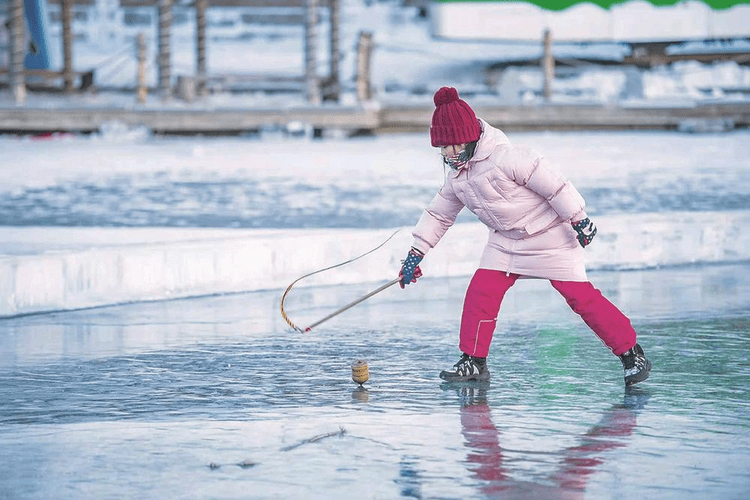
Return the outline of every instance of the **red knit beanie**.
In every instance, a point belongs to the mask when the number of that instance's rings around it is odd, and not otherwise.
[[[481,127],[472,108],[464,101],[459,98],[457,90],[451,87],[442,87],[434,94],[434,101],[436,108],[433,113],[430,131],[432,147],[453,145],[469,143],[478,140],[481,134]]]

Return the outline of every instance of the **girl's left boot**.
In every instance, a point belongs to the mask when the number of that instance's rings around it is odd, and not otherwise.
[[[458,362],[454,365],[452,369],[444,370],[440,373],[440,378],[449,382],[485,381],[489,381],[490,375],[487,367],[486,358],[482,358],[471,356],[463,352]]]

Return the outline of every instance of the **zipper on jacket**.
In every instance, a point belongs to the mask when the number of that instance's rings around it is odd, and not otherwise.
[[[511,240],[511,242],[509,246],[509,256],[508,269],[506,272],[506,277],[509,277],[511,273],[511,270],[513,262],[514,256],[513,252],[514,252],[517,241],[518,240]]]

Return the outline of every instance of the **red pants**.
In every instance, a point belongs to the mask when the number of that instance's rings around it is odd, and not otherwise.
[[[463,310],[460,333],[460,351],[476,357],[487,357],[501,303],[505,294],[520,276],[516,274],[507,275],[501,271],[485,269],[477,269],[467,290]],[[627,317],[607,299],[589,282],[558,281],[550,280],[551,284],[565,299],[573,311],[580,315],[583,320],[615,355],[619,355],[633,347],[636,341],[636,333]]]

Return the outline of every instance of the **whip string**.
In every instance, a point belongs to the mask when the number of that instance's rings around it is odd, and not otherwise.
[[[285,291],[282,296],[280,305],[281,315],[291,328],[298,331],[303,332],[304,330],[293,323],[286,313],[284,308],[285,300],[295,284],[302,280],[314,275],[340,267],[349,264],[374,252],[381,248],[393,238],[401,229],[398,229],[391,234],[388,238],[376,247],[368,251],[363,254],[343,262],[303,275],[292,282]]]

